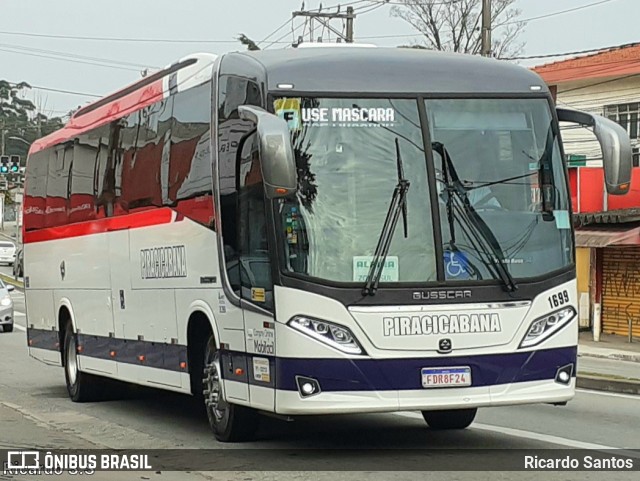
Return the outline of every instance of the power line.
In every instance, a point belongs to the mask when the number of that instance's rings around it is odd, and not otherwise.
[[[513,24],[546,18],[563,14],[584,9],[603,4],[612,2],[617,0],[600,0],[600,1],[585,5],[551,13],[542,15],[514,21],[508,22],[500,25],[500,27]]]
[[[32,85],[29,84],[29,88],[40,90],[48,91],[73,95],[76,95],[90,97],[94,97],[98,98],[102,97],[101,95],[86,93],[74,91],[59,89],[48,87],[44,87]],[[11,82],[8,83],[13,87],[17,87],[19,84]]]
[[[573,88],[561,91],[559,94],[563,94],[565,93],[592,87],[594,86],[601,85],[617,81],[634,77],[640,76],[640,73],[637,73],[624,76],[595,83],[590,84],[583,86]]]
[[[373,5],[369,5],[362,7],[365,10],[355,10],[354,14],[355,13],[359,15],[363,15],[367,13],[371,12],[385,6],[385,3],[375,2],[373,2]],[[371,1],[373,0],[368,0]]]
[[[102,96],[100,95],[80,92],[60,89],[52,88],[48,87],[34,86],[30,86],[34,89],[53,92],[79,96],[90,97],[101,98]]]
[[[277,43],[281,43],[281,40],[285,38],[286,36],[291,35],[293,36],[297,30],[299,30],[303,25],[304,24],[300,24],[289,32],[286,33],[277,39],[277,40],[270,43],[262,49],[267,49],[271,46]],[[292,42],[283,42],[289,44]]]
[[[270,38],[276,33],[279,31],[291,22],[292,21],[289,17],[285,22],[273,31],[266,37],[255,45],[259,46],[263,43]]]
[[[111,65],[95,62],[86,61],[77,59],[53,57],[49,55],[40,54],[21,51],[12,50],[0,48],[0,52],[1,51],[17,54],[37,57],[63,61],[74,63],[84,64],[122,70],[135,71],[139,73],[140,69],[131,68],[123,66]]]
[[[108,63],[118,65],[128,66],[140,68],[154,68],[158,69],[161,67],[151,66],[146,64],[129,62],[99,57],[86,56],[73,53],[42,49],[17,45],[4,44],[0,43],[0,47],[9,48],[17,50],[22,50],[30,52],[40,53],[72,58],[73,59],[88,60]]]

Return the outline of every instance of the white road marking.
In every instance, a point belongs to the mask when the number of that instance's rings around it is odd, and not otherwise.
[[[577,392],[588,394],[604,396],[623,398],[628,399],[640,401],[640,396],[631,394],[615,393],[602,391],[598,391],[583,389],[576,389]]]
[[[14,316],[26,316],[26,313],[19,311],[14,311]]]
[[[517,429],[478,423],[473,423],[469,429],[481,430],[485,431],[498,433],[521,438],[551,443],[577,449],[606,450],[621,450],[619,448],[592,443],[584,442],[556,436]],[[395,414],[400,416],[414,418],[423,420],[423,417],[419,414],[411,412],[400,412]],[[624,454],[635,458],[640,458],[640,453],[629,451]]]
[[[14,328],[19,330],[23,332],[26,332],[26,328],[14,322]]]

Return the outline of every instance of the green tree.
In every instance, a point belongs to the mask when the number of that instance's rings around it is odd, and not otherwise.
[[[23,163],[26,158],[29,146],[32,142],[61,128],[65,124],[60,117],[50,117],[38,111],[33,102],[23,97],[24,91],[31,88],[29,84],[25,82],[14,83],[4,80],[0,80],[0,141],[5,145],[0,145],[4,149],[4,153],[10,155],[20,155]]]
[[[445,2],[441,0],[399,0],[403,4],[394,6],[391,10],[391,15],[403,19],[424,35],[424,47],[429,49],[474,54],[480,54],[481,48],[482,0],[461,0]],[[491,0],[492,56],[499,58],[519,55],[525,44],[517,42],[517,38],[524,28],[527,22],[517,20],[522,11],[514,6],[515,0]]]

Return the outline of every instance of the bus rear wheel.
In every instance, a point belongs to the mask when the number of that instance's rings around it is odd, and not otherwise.
[[[467,428],[474,420],[477,412],[477,408],[470,409],[443,410],[433,411],[422,411],[423,417],[430,428],[438,430],[457,430]]]
[[[214,337],[210,336],[205,348],[204,361],[203,396],[210,426],[217,440],[224,442],[246,441],[254,438],[259,422],[259,415],[255,410],[227,402],[224,391],[224,386],[222,381],[220,363],[220,354],[216,347]]]
[[[86,402],[98,400],[101,396],[101,389],[99,383],[100,379],[96,377],[79,370],[77,355],[77,339],[70,320],[66,327],[65,332],[63,352],[65,371],[66,386],[70,399],[75,402]]]

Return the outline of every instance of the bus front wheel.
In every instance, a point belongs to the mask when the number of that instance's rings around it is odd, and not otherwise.
[[[222,381],[220,362],[220,354],[216,347],[214,337],[210,336],[205,349],[204,363],[203,396],[209,423],[217,440],[224,442],[245,441],[254,438],[259,422],[259,415],[255,410],[227,402],[224,391],[224,385]]]
[[[465,429],[473,422],[477,412],[477,408],[470,409],[443,410],[431,411],[422,411],[423,417],[430,428],[438,430],[444,430]]]

